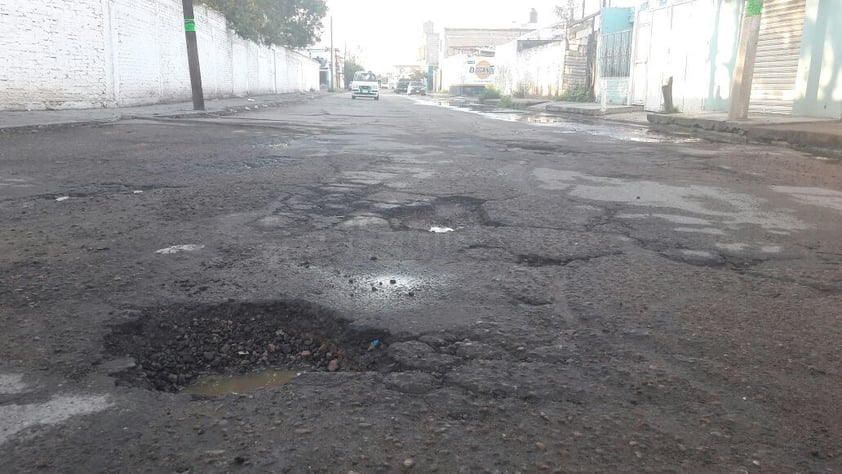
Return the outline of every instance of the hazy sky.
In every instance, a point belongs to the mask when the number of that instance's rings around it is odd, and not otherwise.
[[[328,0],[329,11],[325,23],[325,30],[322,37],[324,44],[328,45],[330,40],[330,16],[334,18],[334,47],[345,48],[346,44],[349,50],[360,48],[365,68],[383,71],[393,64],[416,64],[417,49],[421,46],[423,38],[423,23],[429,20],[435,22],[437,31],[447,27],[505,27],[518,26],[528,21],[530,8],[535,8],[539,15],[539,25],[554,21],[553,7],[562,0],[433,0],[391,1]]]

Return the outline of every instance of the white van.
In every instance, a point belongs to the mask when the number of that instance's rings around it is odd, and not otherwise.
[[[352,99],[356,99],[358,97],[371,97],[379,101],[379,82],[377,76],[371,72],[358,71],[355,74],[351,85]]]

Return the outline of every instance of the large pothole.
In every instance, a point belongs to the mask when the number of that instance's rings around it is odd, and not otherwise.
[[[116,375],[119,383],[172,392],[179,391],[189,386],[198,378],[210,375],[236,375],[268,370],[335,371],[378,370],[387,364],[383,349],[389,341],[382,332],[352,328],[348,321],[319,306],[303,302],[273,302],[269,303],[232,303],[198,306],[169,306],[144,310],[138,319],[115,326],[105,338],[105,349],[110,355],[133,357],[135,366]]]
[[[387,219],[394,230],[419,230],[428,231],[433,226],[444,226],[455,229],[483,224],[483,218],[480,211],[485,201],[467,196],[451,196],[438,198],[431,202],[418,204],[406,205],[377,211]]]

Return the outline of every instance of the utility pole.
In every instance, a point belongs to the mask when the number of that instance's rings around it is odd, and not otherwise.
[[[763,0],[747,0],[745,12],[741,29],[739,48],[735,68],[730,101],[729,120],[747,120],[757,50],[763,5]]]
[[[333,15],[330,18],[330,51],[331,63],[330,67],[331,71],[331,77],[330,79],[331,89],[336,90],[336,73],[335,56],[334,45],[333,22]]]
[[[183,5],[184,23],[186,40],[188,55],[189,70],[192,90],[192,98],[194,110],[205,110],[202,82],[198,51],[195,20],[193,6],[193,0],[182,0]]]

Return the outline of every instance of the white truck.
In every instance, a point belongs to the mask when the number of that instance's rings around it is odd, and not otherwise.
[[[351,85],[352,99],[356,99],[358,97],[370,97],[379,100],[379,82],[377,76],[371,72],[358,71],[355,74]]]

